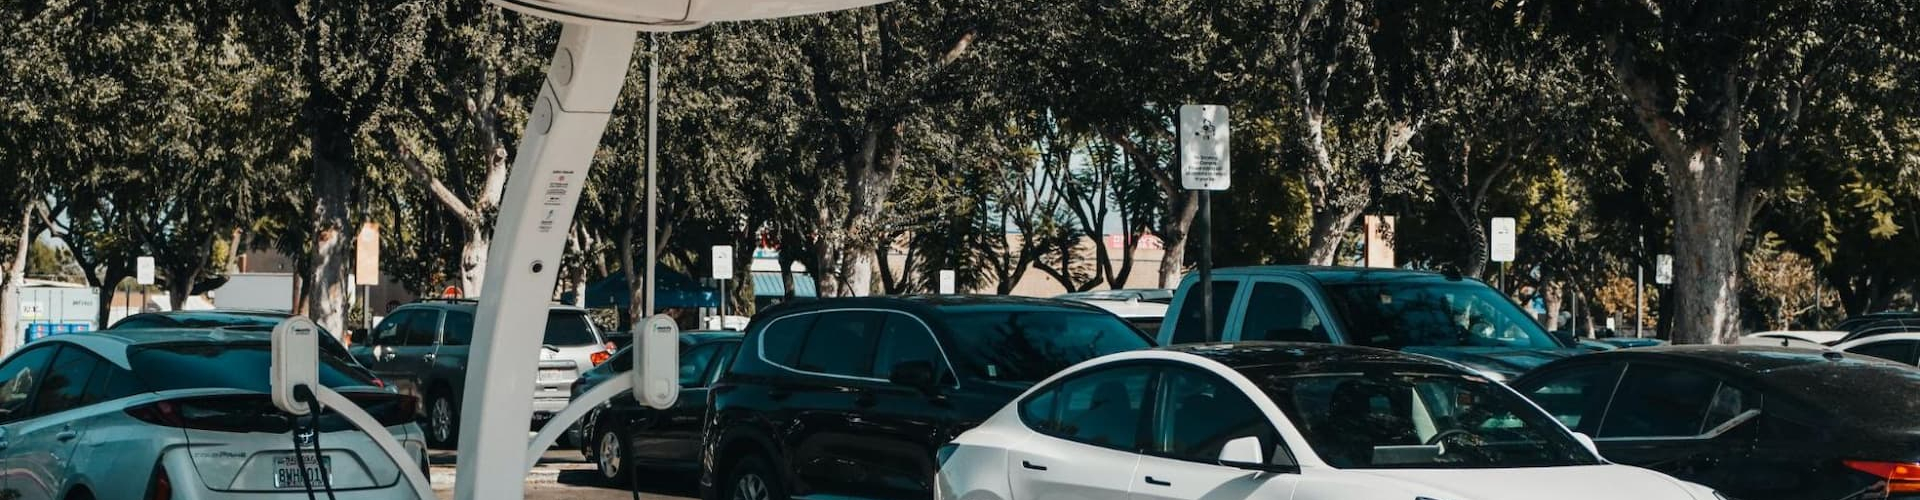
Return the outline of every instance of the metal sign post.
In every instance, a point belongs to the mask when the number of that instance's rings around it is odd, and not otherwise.
[[[1230,186],[1230,139],[1229,110],[1223,105],[1190,105],[1181,105],[1179,127],[1179,155],[1183,188],[1198,191],[1198,233],[1200,238],[1199,287],[1201,298],[1204,335],[1211,341],[1215,324],[1212,303],[1211,192],[1227,190]]]
[[[719,329],[726,329],[728,303],[731,297],[727,287],[727,282],[732,276],[734,264],[733,259],[733,247],[729,245],[716,245],[711,248],[712,256],[712,276],[718,284],[719,296],[718,312],[719,316]]]
[[[1491,220],[1489,238],[1490,236],[1489,253],[1490,260],[1499,264],[1500,268],[1499,277],[1497,281],[1499,289],[1504,293],[1508,291],[1506,280],[1506,269],[1509,263],[1514,261],[1516,254],[1515,241],[1516,219],[1509,217],[1496,217]]]

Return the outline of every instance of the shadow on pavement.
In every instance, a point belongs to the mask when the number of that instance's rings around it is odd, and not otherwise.
[[[699,494],[697,481],[689,474],[666,471],[654,471],[642,470],[638,490],[644,495],[657,495],[695,498]],[[600,478],[597,471],[590,470],[561,471],[558,477],[558,484],[579,487],[587,487],[625,491],[633,486],[629,484],[613,484]]]

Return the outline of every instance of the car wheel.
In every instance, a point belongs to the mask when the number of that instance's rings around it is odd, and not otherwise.
[[[725,492],[722,496],[722,500],[787,500],[787,493],[777,474],[774,474],[764,460],[756,456],[748,456],[735,464],[729,475]]]
[[[582,446],[583,450],[590,447],[601,478],[605,481],[623,488],[627,487],[625,480],[630,472],[631,463],[626,448],[627,441],[624,433],[617,430],[603,430],[598,432],[590,445]]]
[[[439,391],[429,397],[426,429],[429,445],[437,449],[454,449],[458,442],[459,418],[457,405],[445,391]]]

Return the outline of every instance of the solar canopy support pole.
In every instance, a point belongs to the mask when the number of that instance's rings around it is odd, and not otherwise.
[[[543,331],[564,245],[588,169],[613,110],[634,50],[635,33],[632,27],[566,24],[531,112],[500,209],[478,306],[465,393],[462,397],[456,499],[518,500],[524,496],[529,423]]]

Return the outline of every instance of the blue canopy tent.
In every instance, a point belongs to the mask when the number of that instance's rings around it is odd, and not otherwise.
[[[656,308],[684,308],[717,307],[719,303],[719,294],[715,289],[701,286],[690,277],[662,266],[656,266],[656,296],[654,302]],[[608,307],[627,308],[633,299],[630,286],[622,270],[615,270],[607,278],[588,284],[586,292],[586,308],[603,308]]]

